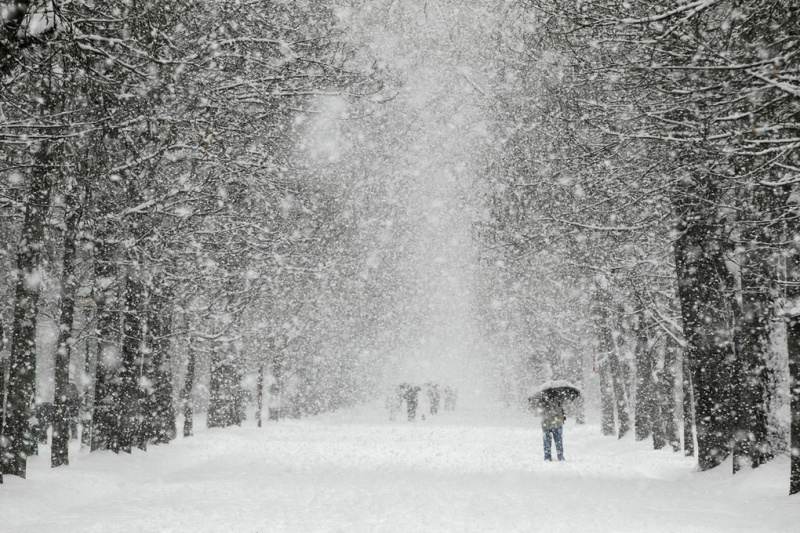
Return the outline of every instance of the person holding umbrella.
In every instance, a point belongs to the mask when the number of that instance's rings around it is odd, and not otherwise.
[[[564,401],[573,400],[580,395],[580,390],[569,382],[559,380],[544,383],[534,395],[529,398],[530,405],[535,407],[541,418],[541,424],[543,435],[544,461],[552,461],[552,441],[555,444],[558,461],[564,461],[563,438],[563,425],[566,418],[563,406]]]
[[[538,409],[541,419],[541,424],[543,435],[544,461],[552,461],[551,451],[552,447],[551,438],[555,445],[558,461],[564,461],[563,436],[563,425],[565,418],[563,406],[553,394],[549,392],[542,393],[542,400]]]

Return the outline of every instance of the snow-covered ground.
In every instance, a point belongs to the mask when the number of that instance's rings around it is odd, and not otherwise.
[[[0,487],[0,532],[271,532],[288,531],[395,532],[535,532],[800,532],[800,498],[787,496],[789,460],[783,457],[759,469],[730,476],[730,464],[709,473],[696,473],[692,461],[670,451],[652,451],[647,443],[602,437],[597,425],[576,426],[569,420],[565,432],[566,463],[543,463],[537,417],[507,409],[458,410],[413,423],[387,421],[385,412],[377,407],[354,409],[299,421],[271,422],[259,430],[251,417],[242,428],[205,430],[201,426],[194,437],[130,454],[91,453],[75,448],[70,467],[49,470],[49,447],[30,461],[27,481],[9,475]]]

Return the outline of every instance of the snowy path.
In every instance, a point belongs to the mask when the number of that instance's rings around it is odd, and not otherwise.
[[[783,458],[759,470],[731,477],[727,471],[698,474],[681,454],[651,451],[646,444],[601,437],[596,425],[578,427],[569,422],[565,432],[566,463],[543,463],[540,456],[541,441],[536,418],[517,412],[463,411],[443,414],[424,422],[387,422],[382,411],[365,409],[255,428],[251,418],[243,428],[199,431],[195,437],[129,455],[76,453],[69,468],[47,469],[47,455],[32,459],[27,482],[10,476],[0,488],[0,532],[68,531],[217,532],[339,531],[474,532],[546,531],[551,532],[800,532],[800,499],[786,497],[788,461]]]

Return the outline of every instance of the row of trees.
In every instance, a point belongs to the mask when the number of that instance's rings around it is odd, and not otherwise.
[[[187,435],[192,433],[192,395],[205,371],[209,376],[208,425],[221,427],[240,421],[241,377],[264,367],[279,391],[291,377],[296,383],[293,400],[304,413],[355,402],[370,385],[368,365],[357,364],[369,345],[354,343],[345,334],[309,337],[308,330],[323,322],[333,331],[357,310],[363,313],[380,305],[379,296],[367,294],[361,300],[330,303],[332,291],[357,267],[339,260],[338,249],[360,238],[347,214],[348,206],[298,156],[298,141],[311,126],[302,120],[325,96],[360,97],[379,89],[371,65],[363,68],[343,41],[337,19],[325,2],[193,1],[172,2],[106,0],[91,2],[13,2],[4,7],[0,45],[0,176],[2,302],[0,322],[5,328],[0,472],[24,477],[32,444],[30,416],[51,377],[37,370],[37,349],[49,322],[55,325],[53,466],[68,464],[67,386],[81,374],[88,415],[83,423],[93,450],[130,451],[132,447],[169,442],[175,435],[175,396],[184,399]],[[309,354],[326,352],[324,360]],[[76,349],[86,340],[86,353]]]
[[[534,301],[552,297],[539,284],[555,275],[562,280],[561,301],[574,302],[571,321],[596,338],[601,385],[604,433],[624,435],[629,429],[629,398],[635,397],[635,437],[653,436],[655,446],[679,445],[674,387],[683,382],[684,449],[691,454],[696,438],[699,467],[706,471],[732,455],[734,472],[744,466],[757,466],[789,448],[791,457],[790,493],[800,492],[800,370],[797,309],[798,237],[797,185],[800,174],[800,95],[798,51],[800,5],[794,2],[762,0],[745,4],[723,0],[704,2],[540,2],[532,0],[517,13],[524,22],[498,39],[498,54],[506,85],[498,88],[499,131],[505,146],[488,171],[494,184],[487,197],[492,213],[479,232],[494,251],[487,264],[506,273],[505,293]],[[511,323],[517,331],[524,327],[529,313],[521,311]],[[782,405],[790,405],[791,421],[778,419]]]

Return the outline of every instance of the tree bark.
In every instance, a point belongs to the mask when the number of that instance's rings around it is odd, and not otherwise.
[[[653,367],[648,345],[649,341],[645,328],[643,313],[639,313],[636,331],[636,345],[635,349],[636,371],[636,389],[634,430],[635,440],[640,441],[650,437],[652,430],[655,421],[651,418],[654,389],[653,382]]]
[[[150,350],[147,376],[150,383],[150,389],[144,404],[144,417],[152,421],[147,440],[156,444],[169,442],[176,437],[175,413],[172,400],[172,377],[170,355],[170,341],[172,333],[172,296],[170,291],[157,281],[151,291],[148,313],[148,334]]]
[[[224,427],[241,424],[241,418],[239,408],[239,376],[234,366],[228,358],[228,354],[219,349],[214,349],[211,360],[211,376],[209,406],[207,421],[207,427]]]
[[[787,342],[789,361],[789,371],[790,377],[789,382],[791,419],[790,432],[790,495],[800,493],[800,316],[791,316],[787,322]]]
[[[679,298],[686,342],[686,352],[692,377],[698,450],[698,463],[702,471],[718,466],[730,454],[734,422],[732,414],[733,392],[731,388],[734,357],[731,334],[732,317],[727,292],[733,284],[725,263],[723,252],[726,243],[722,234],[723,226],[716,221],[717,214],[714,208],[719,193],[712,178],[698,178],[689,186],[677,207],[683,231],[674,244]]]
[[[754,468],[766,462],[771,455],[768,442],[768,422],[765,379],[766,369],[766,357],[770,344],[772,298],[763,284],[759,287],[748,284],[746,275],[743,270],[743,285],[740,305],[736,306],[736,327],[734,338],[737,359],[734,369],[734,385],[738,392],[735,396],[732,414],[735,425],[733,449],[733,472],[735,473],[746,465]]]
[[[121,366],[118,374],[119,390],[119,424],[120,450],[130,453],[134,445],[142,447],[140,416],[140,388],[139,384],[144,355],[142,350],[144,341],[143,328],[143,313],[145,294],[144,286],[135,267],[130,267],[126,276],[125,301],[123,315],[123,330]]]
[[[9,379],[6,384],[7,396],[5,414],[5,422],[0,440],[0,469],[4,473],[26,477],[27,458],[32,444],[29,421],[34,403],[36,379],[36,328],[41,281],[37,272],[39,266],[50,190],[50,182],[44,170],[37,168],[33,171],[30,189],[26,200],[21,239],[17,256],[17,270],[11,346]]]
[[[189,437],[193,435],[193,386],[195,377],[196,361],[196,354],[195,339],[190,337],[188,343],[188,360],[187,369],[184,386],[181,392],[181,397],[183,404],[184,418],[183,437]]]
[[[800,493],[800,315],[795,311],[784,318],[786,322],[786,335],[788,358],[790,406],[790,478],[789,495]],[[800,251],[797,244],[797,237],[800,233],[793,227],[789,227],[789,237],[795,244],[788,250],[787,267],[787,309],[796,310],[800,302]]]
[[[609,368],[614,392],[615,404],[618,422],[618,438],[623,438],[630,430],[630,420],[626,390],[626,385],[623,377],[621,365],[616,347],[609,355]]]
[[[0,441],[3,437],[3,430],[5,423],[6,397],[6,375],[8,367],[8,359],[0,357]],[[4,351],[6,342],[5,333],[4,322],[2,318],[2,314],[0,314],[0,352]],[[4,471],[3,464],[2,455],[0,455],[0,484],[3,484],[3,475]],[[3,452],[2,446],[0,446],[0,453]]]
[[[684,449],[685,456],[694,456],[695,452],[695,448],[694,443],[695,439],[694,426],[694,394],[690,364],[684,352],[682,359],[683,391],[682,398]]]
[[[607,289],[600,289],[595,292],[593,306],[593,316],[601,357],[599,365],[602,409],[602,431],[604,435],[613,435],[615,431],[614,411],[616,407],[619,436],[620,438],[626,434],[629,429],[629,421],[626,408],[626,400],[624,396],[624,386],[621,381],[620,370],[617,354],[617,348],[611,323],[611,308],[612,299]]]
[[[613,389],[611,383],[611,378],[607,360],[603,360],[599,365],[601,401],[602,416],[601,419],[601,427],[603,435],[610,436],[615,434],[614,402],[613,401]]]
[[[676,403],[675,394],[677,366],[679,352],[679,348],[674,338],[668,334],[665,345],[665,357],[663,370],[660,372],[658,385],[659,391],[660,412],[663,420],[665,440],[672,446],[674,452],[678,452],[681,448],[680,439],[676,422]]]
[[[264,367],[262,364],[259,368],[259,372],[257,384],[257,408],[256,415],[257,427],[262,428],[262,417],[263,399],[264,371]]]
[[[75,274],[75,263],[80,215],[77,196],[74,191],[68,191],[66,198],[64,245],[62,264],[59,330],[55,359],[55,381],[52,446],[51,451],[51,468],[69,464],[68,451],[70,432],[70,406],[68,405],[69,369],[71,349],[71,339],[74,323],[75,295],[77,280]]]
[[[776,392],[769,365],[774,314],[773,310],[775,282],[774,255],[775,238],[773,224],[765,225],[761,221],[778,219],[780,210],[787,200],[788,192],[780,188],[757,187],[751,192],[750,211],[744,214],[754,220],[744,220],[740,240],[744,249],[739,255],[740,289],[733,303],[735,318],[734,344],[737,357],[735,383],[740,392],[736,397],[735,412],[736,429],[733,450],[733,472],[737,472],[742,466],[748,465],[754,468],[770,460],[773,455],[769,442],[769,404]]]
[[[95,284],[93,296],[96,306],[97,361],[96,365],[93,409],[91,451],[106,450],[119,451],[118,425],[118,391],[115,383],[119,366],[119,358],[117,337],[119,320],[116,309],[117,305],[117,278],[115,245],[107,235],[100,235],[95,240],[95,255],[94,266]]]

